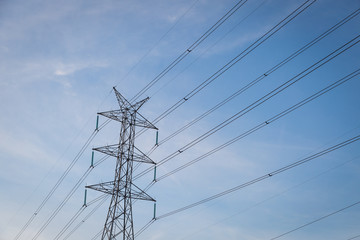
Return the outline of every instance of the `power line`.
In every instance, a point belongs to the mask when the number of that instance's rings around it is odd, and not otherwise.
[[[65,240],[69,238],[77,229],[81,227],[81,225],[87,221],[105,202],[109,197],[110,196],[105,194],[103,195],[102,195],[98,198],[102,197],[102,199],[92,210],[89,214],[85,216],[83,220],[76,225],[64,238],[63,240]]]
[[[177,151],[179,154],[193,146],[207,137],[213,134],[234,121],[244,115],[248,112],[253,109],[275,96],[297,82],[301,79],[319,68],[325,64],[339,55],[352,47],[359,42],[360,34],[322,59],[317,62],[286,82],[282,84],[273,90],[244,109],[229,118],[210,130],[189,143],[184,146]]]
[[[178,64],[207,38],[229,18],[248,1],[246,0],[240,0],[224,15],[213,25],[203,34],[190,46],[172,62],[159,74],[152,80],[142,89],[132,98],[131,97],[130,102],[134,102],[135,101],[150,88],[156,83],[172,69]]]
[[[158,44],[172,31],[181,20],[199,1],[200,0],[195,0],[191,6],[181,15],[171,27],[167,30],[153,46],[146,52],[136,64],[132,66],[130,70],[126,73],[124,77],[122,77],[123,80],[126,79],[129,74],[143,61]],[[117,86],[116,84],[115,88]]]
[[[324,65],[355,45],[360,42],[358,39],[360,35],[359,35],[349,41],[326,56],[301,72],[289,80],[277,87],[265,95],[246,107],[211,129],[174,152],[161,160],[157,164],[157,167],[169,161],[190,148],[212,135],[218,131],[241,117],[270,99],[283,91],[303,78]],[[151,171],[155,167],[151,167],[146,169],[135,176],[135,179],[140,177]]]
[[[50,174],[60,161],[65,155],[65,154],[70,148],[74,143],[77,138],[78,138],[85,128],[90,119],[89,119],[87,123],[83,125],[83,127],[82,128],[72,140],[61,155],[58,159],[52,166],[50,170],[48,172],[39,183],[32,192],[25,200],[22,204],[21,206],[7,223],[6,226],[8,226],[12,220],[24,206],[26,202],[30,201],[29,200],[39,188],[45,181],[50,175]]]
[[[80,158],[82,156],[86,149],[95,137],[99,131],[107,125],[110,121],[105,121],[105,122],[99,125],[91,134],[85,142],[77,154],[69,165],[52,188],[50,191],[43,200],[35,211],[17,234],[14,239],[14,240],[18,240],[26,230],[33,221],[38,215],[48,201],[49,200],[68,174],[76,163]]]
[[[243,212],[249,209],[257,206],[280,195],[289,191],[306,183],[311,181],[316,178],[329,172],[353,161],[356,159],[358,159],[360,156],[357,156],[353,158],[352,159],[342,163],[315,176],[307,180],[288,189],[282,192],[264,200],[242,211]],[[148,191],[148,189],[152,187],[154,183],[160,180],[155,180],[157,181],[154,181],[150,184],[148,186],[144,191]],[[240,213],[237,213],[218,222],[221,222],[234,216]],[[146,224],[143,228],[142,232],[146,230],[149,226],[146,226]],[[359,128],[357,127],[355,128],[351,129],[353,130]],[[215,225],[218,223],[215,223],[210,226]],[[344,134],[340,137],[342,137],[347,134]],[[327,144],[323,146],[326,147],[324,146],[329,145]],[[337,139],[340,138],[339,136]]]
[[[200,232],[205,230],[220,223],[228,220],[238,215],[256,207],[268,201],[278,197],[292,190],[310,182],[319,177],[323,175],[341,167],[353,161],[358,159],[360,156],[351,159],[327,170],[302,182],[283,191],[273,195],[246,208],[236,212],[231,215],[203,228],[195,232],[194,232],[187,236],[180,239],[182,240],[195,235]]]
[[[317,0],[307,0],[301,5],[278,23],[258,39],[248,47],[235,57],[226,64],[216,72],[192,90],[185,96],[165,111],[152,121],[155,124],[167,116],[198,93],[232,67],[242,59],[254,50],[273,35],[285,26],[314,3]],[[141,130],[137,135],[139,136],[147,130]]]
[[[211,196],[202,200],[196,202],[175,210],[156,217],[156,221],[157,220],[167,217],[189,209],[221,197],[256,183],[286,171],[315,159],[319,157],[346,146],[359,140],[360,140],[360,135],[356,136],[333,146],[317,153],[290,164],[264,175],[247,182],[239,185],[227,190]]]
[[[99,236],[100,238],[100,236],[102,233],[102,229],[92,238],[90,239],[92,240],[96,240]]]
[[[66,224],[56,236],[54,239],[55,240],[61,239],[60,238],[61,236],[65,234],[65,233],[77,219],[87,207],[88,207],[100,200],[103,200],[99,202],[102,203],[97,205],[98,206],[100,206],[106,200],[106,195],[104,194],[93,200],[87,203],[84,203],[81,207],[74,215]],[[96,209],[96,207],[92,210]],[[84,221],[83,219],[82,224]]]
[[[45,222],[39,230],[34,236],[32,239],[32,240],[36,240],[47,227],[51,222],[57,215],[71,197],[80,186],[86,178],[90,173],[94,167],[92,166],[90,166],[81,177],[75,185],[65,197],[63,200],[53,212],[50,216]]]
[[[258,130],[283,117],[297,109],[310,102],[339,86],[352,79],[360,74],[360,67],[359,69],[340,79],[324,88],[312,95],[304,99],[296,104],[277,114],[247,131],[241,134],[221,145],[204,154],[185,164],[159,177],[154,181],[159,181],[179,171],[184,169],[205,158],[211,155],[232,144]]]
[[[355,239],[360,237],[360,235],[359,235],[352,237],[346,240],[350,240]]]
[[[50,198],[51,198],[54,193],[63,181],[67,175],[76,163],[80,158],[86,149],[92,141],[96,135],[98,133],[99,129],[95,129],[86,141],[72,161],[56,183],[55,184],[35,211],[15,237],[14,240],[18,240],[24,232],[36,217]]]
[[[67,230],[73,223],[82,213],[86,208],[88,206],[84,205],[80,207],[80,208],[74,215],[66,224],[56,236],[54,239],[58,240]]]
[[[156,219],[154,218],[152,219],[139,230],[135,235],[135,237],[137,237],[142,233],[155,222]]]
[[[153,152],[157,147],[163,144],[179,134],[199,121],[205,117],[219,108],[232,100],[265,78],[269,76],[269,75],[283,66],[321,40],[355,17],[360,13],[360,8],[359,8],[343,19],[337,23],[320,35],[299,49],[289,56],[261,75],[240,89],[236,91],[228,97],[220,102],[210,109],[188,123],[182,127],[160,141],[150,150],[148,154]]]
[[[214,195],[210,197],[178,209],[159,216],[155,218],[148,223],[143,227],[139,233],[140,234],[148,228],[152,224],[157,220],[170,216],[189,209],[221,197],[256,183],[264,180],[268,178],[301,165],[317,158],[333,151],[341,148],[357,141],[360,140],[360,134],[359,136],[354,137],[321,151],[310,156],[300,160],[281,168],[262,176],[247,182],[239,185],[235,187]]]
[[[269,0],[263,0],[257,7],[239,21],[229,30],[220,38],[218,40],[203,51],[189,64],[176,74],[175,76],[165,83],[157,90],[151,95],[150,94],[150,98],[152,98],[157,94],[164,88],[173,81],[177,78],[184,72],[189,68],[196,62],[206,53],[220,42],[229,34],[237,28],[240,24],[257,11]]]
[[[280,238],[288,234],[293,232],[310,225],[315,223],[319,221],[329,217],[333,215],[348,209],[355,206],[360,203],[360,201],[356,202],[343,208],[326,215],[319,218],[310,222],[300,226],[296,228],[282,234],[276,237],[270,239],[272,240]]]
[[[57,189],[61,184],[67,175],[71,170],[75,164],[80,158],[86,149],[95,137],[99,131],[109,123],[109,121],[105,121],[105,122],[96,128],[89,137],[84,144],[73,160],[50,191],[45,198],[38,207],[34,213],[28,220],[16,236],[15,240],[19,239],[24,232],[29,226],[39,213],[47,202],[52,196]],[[83,174],[85,175],[89,170],[89,169]]]

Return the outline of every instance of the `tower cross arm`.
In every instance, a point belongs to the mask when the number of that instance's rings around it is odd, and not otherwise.
[[[109,145],[101,147],[93,148],[94,151],[97,151],[110,156],[114,157],[118,157],[122,154],[124,158],[137,162],[153,164],[155,164],[155,162],[139,149],[138,148],[134,146],[134,150],[132,154],[133,155],[130,155],[126,152],[121,152],[120,148],[121,149],[119,144],[112,144],[114,145]],[[123,148],[127,149],[129,145],[125,144],[124,143]]]
[[[151,201],[155,202],[157,201],[148,195],[148,194],[138,187],[133,183],[132,184],[132,189],[131,198],[135,199]]]
[[[113,194],[113,191],[115,183],[114,181],[109,181],[111,182],[105,182],[97,184],[87,186],[84,188],[87,188],[102,192],[108,194]]]
[[[86,186],[86,188],[92,189],[98,191],[108,194],[113,195],[114,193],[113,187],[117,183],[113,181],[109,181],[111,182],[106,182],[98,184]],[[131,193],[129,197],[132,199],[144,200],[149,201],[157,201],[151,197],[145,192],[138,187],[133,183],[131,185]],[[120,191],[116,193],[121,197],[124,197],[125,195],[124,191],[125,193],[124,186],[126,185],[125,181],[120,181]]]
[[[136,126],[147,128],[158,130],[158,128],[156,127],[149,121],[139,113],[137,113],[137,117],[135,123]]]

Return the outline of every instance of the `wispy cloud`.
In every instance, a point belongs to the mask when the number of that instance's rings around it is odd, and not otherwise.
[[[78,71],[87,69],[88,68],[103,68],[107,67],[107,64],[106,63],[98,62],[91,62],[93,61],[85,62],[72,63],[68,64],[61,63],[57,64],[54,65],[55,70],[54,74],[57,76],[65,76],[70,75]]]

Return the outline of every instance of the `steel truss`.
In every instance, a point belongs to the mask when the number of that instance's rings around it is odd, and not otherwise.
[[[116,240],[114,239],[130,240],[134,240],[134,234],[132,208],[132,199],[156,201],[138,187],[132,182],[133,166],[133,162],[137,162],[155,164],[151,159],[134,146],[135,134],[135,127],[141,127],[154,129],[158,129],[138,112],[139,108],[149,99],[147,98],[134,104],[130,103],[113,87],[120,109],[112,111],[102,112],[98,114],[120,122],[121,126],[119,144],[110,145],[92,149],[116,158],[116,164],[114,181],[111,181],[93,185],[86,186],[86,188],[92,189],[112,195],[109,208],[102,235],[102,240],[107,239]]]

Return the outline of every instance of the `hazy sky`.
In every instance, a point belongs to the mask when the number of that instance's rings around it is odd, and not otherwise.
[[[0,149],[1,156],[0,179],[0,240],[14,239],[73,160],[95,128],[96,113],[118,108],[116,98],[111,90],[114,85],[129,100],[192,44],[238,2],[231,0],[138,1],[134,0],[75,1],[1,0],[0,5]],[[243,239],[250,240],[270,239],[350,205],[360,201],[360,142],[356,142],[299,166],[225,196],[188,210],[156,221],[136,239],[158,240],[169,239]],[[260,177],[360,134],[360,77],[358,75],[311,102],[206,158],[156,183],[148,192],[157,202],[157,216],[161,215]],[[266,76],[263,80],[169,141],[158,147],[149,157],[158,162],[316,63],[360,34],[360,16],[355,17],[285,65],[270,74],[264,73],[360,7],[360,0],[317,0],[310,7],[171,114],[155,125],[159,128],[159,140],[163,139],[259,76]],[[141,114],[152,121],[258,39],[304,2],[304,0],[248,0],[245,4],[174,68],[142,96],[151,98],[140,110]],[[360,68],[360,46],[357,38],[354,45],[285,90],[157,169],[158,177],[204,154],[272,117]],[[53,195],[23,233],[20,239],[32,239],[88,168],[91,160],[91,148],[117,143],[120,126],[118,122],[111,122],[98,133]],[[360,203],[320,221],[286,235],[279,239],[349,239],[360,234]],[[43,240],[53,239],[83,204],[84,186],[113,180],[115,159],[110,158],[94,169],[54,219],[36,239]],[[69,239],[90,239],[103,228],[109,202],[105,202]],[[153,217],[153,203],[137,201],[133,207],[136,232]],[[146,153],[155,143],[155,131],[150,130],[136,139],[136,146]],[[87,207],[61,239],[93,209],[94,204]],[[135,182],[144,189],[154,176],[150,173]],[[89,190],[87,198],[89,202],[102,194]],[[104,156],[99,153],[95,153],[95,161]],[[106,118],[100,117],[100,124],[105,122]],[[141,166],[136,173],[148,166]]]

